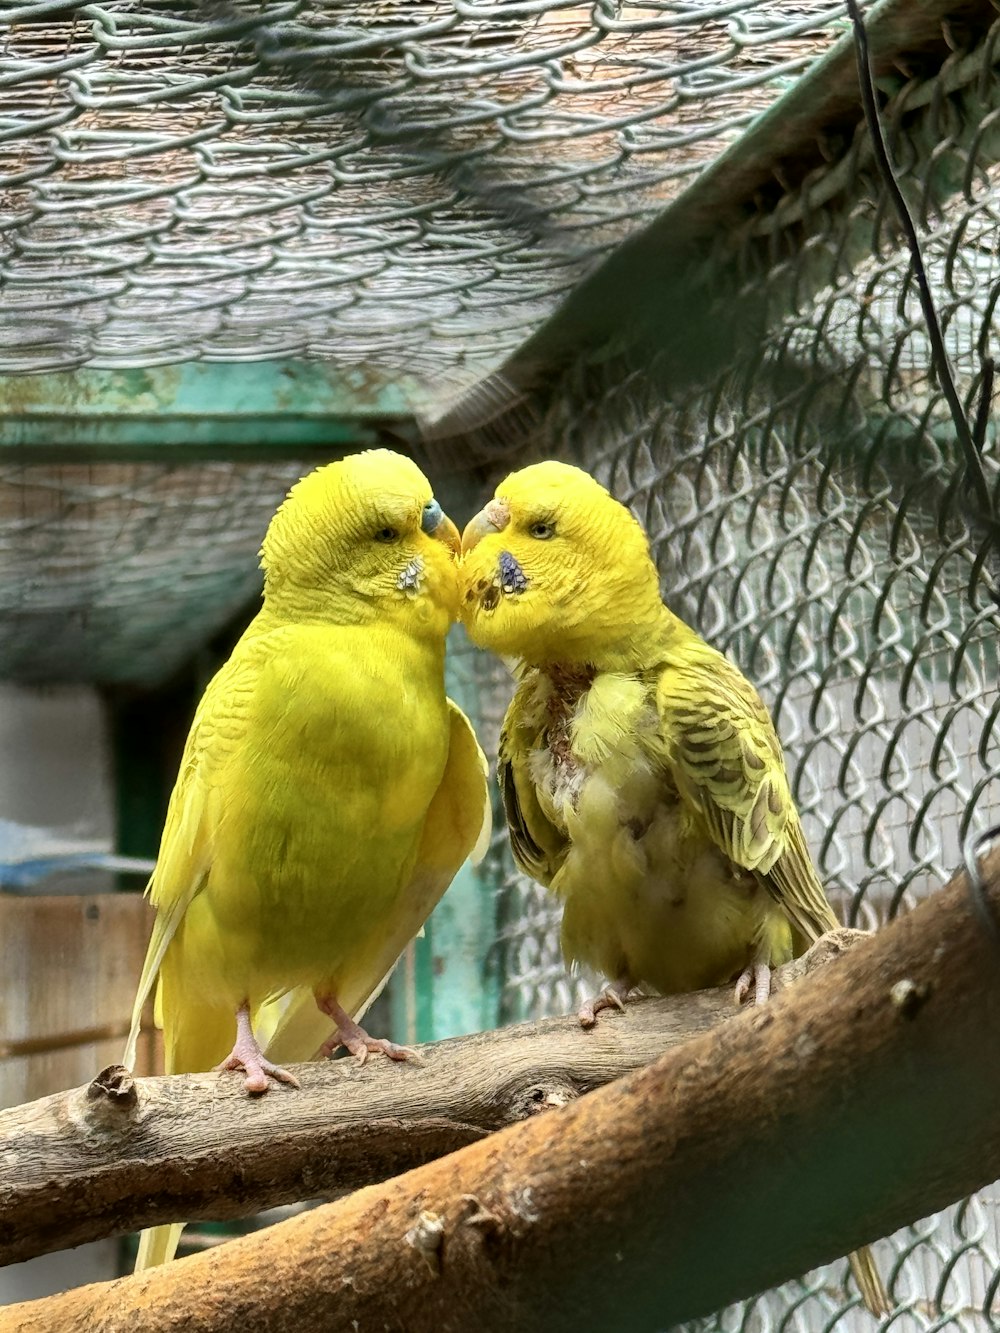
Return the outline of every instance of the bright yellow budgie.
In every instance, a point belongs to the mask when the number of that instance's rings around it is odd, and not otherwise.
[[[588,1027],[601,1007],[622,1006],[629,991],[642,983],[668,995],[735,981],[738,1002],[752,991],[758,1003],[768,999],[771,970],[838,925],[808,852],[773,723],[759,696],[738,669],[665,607],[645,534],[627,509],[585,472],[561,463],[545,461],[510,475],[463,535],[463,619],[474,642],[519,662],[519,683],[506,715],[500,740],[499,777],[514,857],[525,872],[557,894],[563,905],[562,944],[566,960],[586,963],[611,979],[603,994],[580,1009],[580,1021]],[[852,1256],[852,1266],[868,1308],[877,1314],[890,1306],[868,1250]]]
[[[248,1092],[263,1093],[272,1081],[297,1082],[275,1060],[305,1060],[340,1043],[361,1059],[374,1050],[405,1059],[406,1049],[369,1036],[356,1021],[465,859],[490,831],[485,761],[468,721],[444,693],[445,635],[458,610],[458,535],[414,462],[386,450],[361,453],[313,471],[294,487],[269,524],[261,552],[264,581],[263,606],[205,692],[192,723],[148,891],[157,913],[137,997],[125,1063],[133,1064],[141,1012],[155,982],[167,1072],[241,1068]],[[180,1225],[144,1232],[136,1269],[172,1258]],[[272,1037],[265,1056],[254,1030]]]

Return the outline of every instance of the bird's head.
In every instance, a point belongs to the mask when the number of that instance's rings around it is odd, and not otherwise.
[[[413,461],[389,450],[372,450],[350,456],[310,472],[293,487],[271,521],[260,550],[265,576],[265,605],[290,617],[350,622],[400,616],[441,636],[458,613],[458,531],[434,498],[430,484]]]
[[[631,513],[585,471],[551,460],[533,465],[508,476],[497,488],[494,498],[466,526],[462,542],[462,617],[472,639],[482,647],[538,665],[557,662],[577,662],[603,666],[634,659],[636,647],[663,614],[656,570],[650,557],[646,535]]]

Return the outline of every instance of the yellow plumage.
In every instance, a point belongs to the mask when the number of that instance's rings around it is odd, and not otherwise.
[[[243,1067],[248,1091],[264,1092],[270,1079],[293,1081],[274,1061],[310,1059],[335,1029],[362,1059],[369,1048],[401,1054],[353,1025],[489,823],[484,760],[467,720],[444,693],[445,634],[457,611],[457,532],[432,498],[430,485],[412,462],[387,451],[371,451],[317,470],[298,483],[273,519],[261,550],[265,579],[263,606],[205,692],[191,727],[148,892],[158,912],[136,1001],[126,1063],[132,1064],[142,1007],[158,978],[157,1017],[163,1026],[167,1072]],[[144,1234],[138,1268],[172,1256],[180,1228],[157,1228]],[[269,1042],[263,1056],[253,1033]]]
[[[563,903],[562,944],[567,960],[584,962],[613,980],[603,996],[581,1009],[581,1022],[593,1022],[596,1011],[642,984],[673,994],[736,980],[740,997],[754,984],[758,1001],[769,993],[770,972],[838,924],[808,852],[772,721],[757,694],[739,670],[664,606],[645,534],[628,511],[580,469],[549,461],[508,476],[463,537],[463,618],[474,642],[518,661],[519,683],[503,723],[498,772],[514,857],[525,872],[551,889]],[[888,1302],[868,1251],[851,1258],[866,1301],[876,1313]]]

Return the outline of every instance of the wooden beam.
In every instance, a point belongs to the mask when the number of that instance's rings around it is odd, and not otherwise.
[[[563,1108],[531,1118],[439,1160],[257,1234],[134,1278],[89,1287],[0,1312],[2,1333],[155,1332],[182,1327],[188,1332],[383,1329],[433,1333],[541,1328],[578,1333],[615,1327],[654,1332],[770,1286],[948,1204],[1000,1176],[1000,1062],[992,1057],[1000,1042],[1000,852],[983,861],[985,920],[972,903],[964,875],[904,917],[760,1008],[693,1039],[644,1068]]]
[[[140,894],[120,893],[62,894],[0,894],[0,1108],[10,1107],[72,1085],[121,1054],[130,1023],[131,1009],[152,924],[153,908]],[[139,1045],[141,1072],[153,1070],[155,1039],[150,1031]],[[0,1158],[0,1192],[5,1172]]]
[[[244,363],[215,363],[202,361],[108,370],[80,367],[46,374],[0,375],[0,458],[34,462],[78,461],[83,449],[88,462],[165,458],[242,459],[315,456],[324,461],[379,442],[382,429],[406,431],[412,418],[408,402],[415,388],[413,381],[367,371],[365,375],[338,374],[330,364],[287,359]]]
[[[307,1198],[324,1197],[377,1182],[443,1155],[550,1106],[561,1105],[657,1058],[666,1050],[738,1014],[729,988],[685,996],[639,1001],[585,1033],[573,1018],[558,1018],[421,1046],[421,1066],[369,1059],[363,1067],[348,1059],[296,1066],[302,1088],[277,1087],[259,1100],[246,1097],[240,1077],[213,1074],[134,1079],[122,1068],[106,1070],[89,1085],[0,1113],[0,1264],[166,1221],[244,1217],[262,1209]],[[865,937],[863,932],[842,931],[825,938],[809,956],[783,968],[778,978],[786,984],[810,966]]]

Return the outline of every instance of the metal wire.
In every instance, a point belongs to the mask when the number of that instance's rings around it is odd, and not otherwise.
[[[746,301],[765,301],[801,278],[796,302],[775,301],[766,338],[741,348],[734,365],[669,400],[661,392],[670,367],[594,360],[574,367],[563,380],[529,450],[532,457],[557,456],[585,466],[630,505],[648,530],[670,606],[740,662],[774,710],[811,847],[839,914],[850,924],[874,927],[941,886],[1000,819],[1000,623],[985,557],[989,540],[967,517],[959,495],[964,459],[947,406],[935,383],[909,253],[887,227],[877,179],[869,176],[849,209],[813,209],[803,256],[761,264],[756,222],[747,228]],[[980,374],[977,349],[995,337],[1000,281],[1000,221],[992,156],[964,156],[968,130],[960,101],[926,99],[932,122],[911,121],[912,138],[897,129],[896,152],[910,196],[930,167],[920,145],[933,144],[938,166],[951,153],[963,155],[964,194],[927,221],[921,242],[963,401],[975,404]],[[996,1189],[881,1242],[876,1251],[901,1308],[882,1328],[984,1330],[1000,1328]],[[506,1000],[511,1015],[566,1009],[582,988],[558,963],[556,913],[538,889],[507,871]],[[833,1265],[696,1325],[703,1330],[871,1329],[842,1265]],[[990,492],[999,484],[996,433],[990,426],[982,460]],[[977,91],[996,107],[1000,99],[992,67]]]
[[[526,0],[513,4],[440,0],[265,3],[248,12],[162,3],[66,5],[45,1],[0,10],[0,289],[4,301],[0,370],[11,372],[79,366],[142,366],[199,357],[231,360],[303,354],[437,378],[449,368],[460,383],[489,368],[518,343],[594,259],[650,217],[824,49],[842,27],[841,6],[813,0],[786,6],[739,0],[691,5],[679,0],[586,6]]]
[[[846,0],[855,34],[859,79],[866,121],[875,159],[881,172],[883,185],[895,211],[906,241],[930,346],[931,367],[946,399],[957,438],[964,454],[966,480],[978,503],[982,516],[989,526],[991,538],[996,543],[998,532],[997,516],[992,510],[992,499],[980,457],[992,402],[994,367],[991,357],[984,358],[979,400],[974,427],[970,428],[956,385],[922,255],[922,251],[915,223],[897,179],[882,129],[878,109],[876,88],[866,30],[855,0]]]
[[[996,944],[1000,948],[1000,929],[994,912],[987,899],[980,869],[979,859],[981,853],[986,847],[1000,838],[1000,824],[967,839],[963,852],[969,894],[976,912],[984,928]]]
[[[323,4],[295,2],[256,9],[43,3],[5,9],[0,126],[0,369],[23,371],[88,364],[141,366],[190,358],[326,357],[371,375],[471,379],[499,364],[607,248],[651,217],[844,29],[839,5],[659,0],[581,8],[546,1]],[[829,161],[795,190],[777,188],[719,246],[711,319],[733,325],[732,355],[669,395],[670,365],[600,353],[572,366],[551,396],[528,453],[581,462],[631,506],[648,530],[670,605],[743,665],[775,713],[809,842],[843,920],[873,927],[934,891],[1000,821],[1000,624],[985,540],[961,507],[962,451],[931,366],[912,266],[861,140],[829,145]],[[254,553],[270,508],[297,471],[91,466],[84,470],[4,469],[0,494],[0,550],[10,571],[5,670],[141,679],[181,658],[255,583]],[[973,51],[956,50],[933,79],[901,71],[885,115],[900,182],[915,217],[960,397],[971,418],[1000,303],[998,27]],[[1000,1327],[998,1193],[994,1188],[877,1246],[900,1310],[882,1329],[980,1333]],[[568,974],[559,956],[557,904],[515,873],[501,832],[486,863],[501,896],[495,957],[503,979],[503,1017],[570,1010],[594,980]],[[870,1329],[841,1262],[700,1323],[698,1328],[751,1333]],[[502,666],[477,657],[478,728],[490,753],[511,686]],[[994,503],[1000,478],[995,425],[983,430],[983,472]],[[685,309],[662,313],[683,338]]]
[[[309,467],[292,461],[279,464],[78,464],[55,466],[0,464],[0,659],[0,678],[26,681],[89,681],[152,684],[167,678],[235,614],[253,600],[261,585],[256,556],[267,521],[289,486]]]

